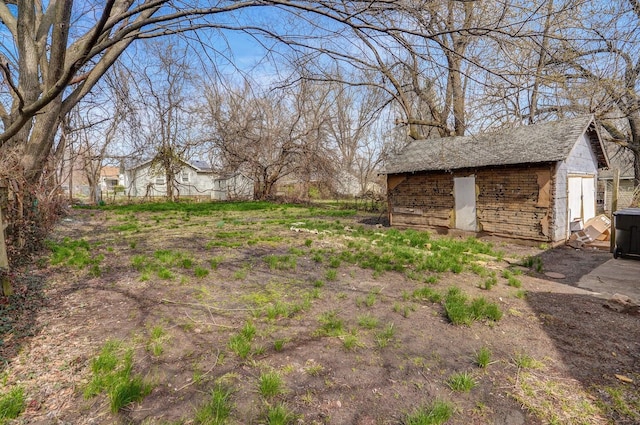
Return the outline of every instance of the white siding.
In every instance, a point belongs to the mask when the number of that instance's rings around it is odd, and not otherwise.
[[[127,170],[125,178],[126,194],[135,197],[143,197],[148,196],[153,197],[166,196],[166,182],[163,184],[158,184],[156,177],[161,177],[164,181],[164,175],[160,176],[150,175],[150,167],[148,163],[138,168]],[[199,172],[193,168],[185,165],[181,171],[176,175],[176,182],[175,186],[178,191],[177,196],[204,196],[211,197],[213,192],[213,184],[215,177],[214,173]]]
[[[238,174],[233,176],[215,179],[214,185],[214,189],[212,193],[212,199],[219,200],[237,200],[241,199],[246,200],[253,199],[254,193],[254,185],[252,180],[242,174]]]
[[[565,162],[567,166],[567,171],[571,174],[582,174],[597,175],[597,159],[587,138],[586,134],[583,134],[573,148]]]
[[[554,212],[554,226],[552,234],[554,242],[566,239],[568,226],[567,217],[568,214],[567,207],[568,198],[567,200],[568,187],[567,189],[568,178],[567,167],[566,163],[564,161],[557,163],[555,178],[555,189]]]
[[[568,178],[570,174],[573,175],[597,176],[597,159],[585,133],[578,140],[566,160],[558,163],[556,170],[555,181],[556,187],[554,211],[554,222],[553,237],[554,241],[559,241],[568,238],[569,234],[568,211],[568,200],[567,196],[568,192]]]

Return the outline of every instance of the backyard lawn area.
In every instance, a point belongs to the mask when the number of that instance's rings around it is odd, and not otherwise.
[[[640,423],[640,328],[638,318],[603,308],[602,301],[580,289],[544,277],[543,247],[531,247],[473,239],[445,237],[426,232],[393,229],[376,224],[380,214],[367,214],[329,204],[309,206],[261,202],[197,203],[180,202],[105,206],[94,209],[75,209],[59,223],[43,250],[14,275],[16,294],[1,303],[2,373],[0,424],[406,424],[631,424]]]

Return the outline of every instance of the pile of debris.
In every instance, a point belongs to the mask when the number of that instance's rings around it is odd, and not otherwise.
[[[566,244],[577,249],[588,247],[596,248],[605,250],[609,250],[610,246],[611,230],[611,221],[606,215],[602,214],[590,219],[583,225],[581,219],[574,220],[570,225],[571,235]]]

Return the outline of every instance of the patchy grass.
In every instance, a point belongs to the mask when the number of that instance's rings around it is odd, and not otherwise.
[[[603,424],[607,423],[602,414],[606,410],[599,406],[587,392],[580,386],[575,386],[563,379],[558,379],[544,371],[537,373],[533,369],[520,372],[514,383],[514,388],[511,396],[520,403],[523,407],[546,423],[568,425]]]
[[[258,390],[262,397],[267,398],[271,398],[281,394],[284,390],[282,376],[281,378],[280,374],[274,371],[272,371],[261,374],[258,381]]]
[[[110,410],[115,413],[132,403],[140,401],[152,391],[152,385],[144,381],[140,375],[132,375],[133,363],[133,349],[123,350],[120,342],[111,340],[104,345],[99,355],[91,361],[91,367],[92,375],[91,380],[84,391],[84,396],[89,399],[102,393],[106,393],[110,403]]]
[[[440,424],[454,419],[460,423],[492,423],[522,405],[543,422],[564,423],[564,410],[578,412],[579,401],[574,407],[557,402],[583,383],[545,377],[545,368],[528,365],[525,356],[493,353],[486,347],[512,346],[514,353],[529,353],[547,362],[548,347],[531,347],[525,338],[531,330],[536,341],[544,340],[528,304],[538,292],[524,300],[516,297],[530,286],[530,279],[500,261],[504,253],[479,240],[441,237],[428,232],[373,227],[354,217],[355,211],[330,204],[315,206],[263,203],[198,203],[180,202],[104,208],[102,233],[65,240],[53,268],[52,289],[65,289],[67,279],[80,296],[87,294],[82,278],[98,257],[101,277],[88,282],[94,297],[78,298],[78,308],[67,310],[70,341],[79,347],[86,341],[104,341],[114,328],[90,326],[94,334],[84,334],[87,322],[117,319],[119,335],[131,333],[135,345],[107,343],[88,369],[77,365],[90,355],[82,354],[51,363],[55,373],[70,373],[87,383],[82,388],[89,399],[67,409],[76,413],[60,418],[71,424],[89,415],[107,422],[177,424],[337,422],[343,423],[392,421],[404,424]],[[598,417],[636,419],[637,406],[624,388],[582,389],[584,411]],[[444,388],[448,401],[428,403],[433,382]],[[37,394],[37,386],[21,373],[18,378],[28,382],[27,394]],[[461,364],[471,368],[472,363],[483,369],[460,373]],[[152,381],[159,390],[146,399]],[[487,374],[502,377],[498,387]],[[509,314],[503,324],[501,310],[523,314]],[[565,382],[566,391],[553,386],[554,382]],[[555,318],[539,315],[546,324]],[[142,404],[133,408],[124,407],[137,401]],[[60,357],[53,349],[47,356]],[[40,414],[28,408],[26,415]],[[162,403],[162,413],[153,409]]]
[[[318,320],[321,325],[317,332],[318,336],[340,336],[344,334],[344,324],[342,319],[338,315],[337,311],[329,311],[324,313],[320,316]]]
[[[232,391],[218,384],[215,388],[210,391],[208,400],[201,406],[197,409],[194,420],[196,424],[205,425],[222,425],[226,424],[231,414],[233,406],[230,400],[232,393]]]
[[[100,263],[105,259],[103,254],[96,255],[92,254],[92,248],[88,241],[83,239],[75,240],[68,238],[64,238],[61,242],[56,242],[48,239],[45,244],[51,252],[50,261],[51,265],[62,265],[78,269],[83,270],[88,268],[91,276],[99,277],[101,273],[100,268]]]
[[[468,298],[458,287],[450,287],[446,295],[444,301],[444,305],[447,316],[451,322],[456,325],[471,325],[474,321],[481,320],[485,320],[497,321],[501,319],[502,313],[496,304],[487,302],[483,297],[473,299],[469,304]]]
[[[264,417],[265,423],[269,425],[287,425],[292,424],[296,421],[296,416],[284,403],[279,403],[274,405],[268,405]]]
[[[491,358],[492,354],[489,348],[485,347],[481,347],[475,354],[475,361],[476,365],[482,368],[487,368],[491,361]]]

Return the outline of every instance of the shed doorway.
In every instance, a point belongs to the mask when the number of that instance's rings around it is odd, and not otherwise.
[[[467,177],[455,177],[454,180],[455,218],[455,227],[458,229],[468,231],[477,231],[476,202],[476,193],[475,176],[472,175]]]
[[[596,203],[595,176],[568,176],[568,213],[569,223],[581,219],[583,225],[590,219],[596,216]]]

